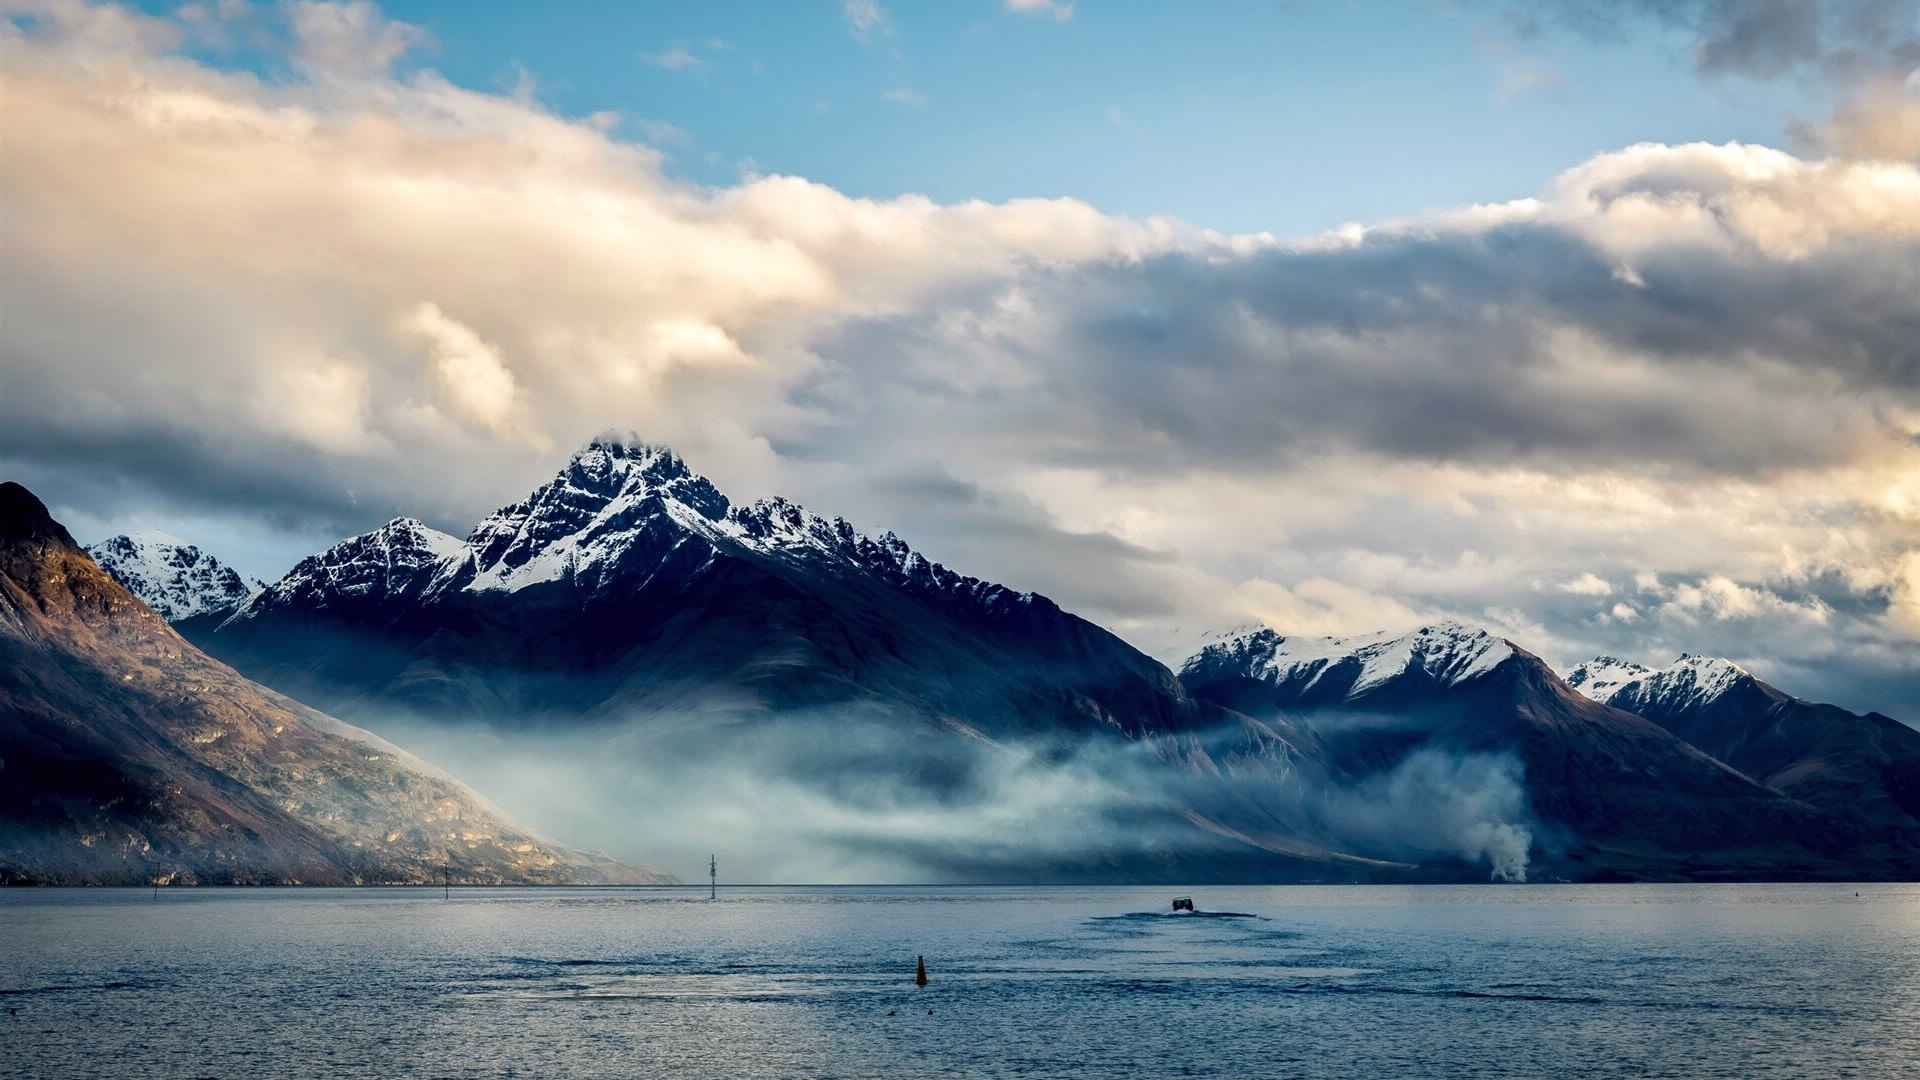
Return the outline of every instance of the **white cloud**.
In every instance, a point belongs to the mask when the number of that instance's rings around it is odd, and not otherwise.
[[[280,352],[267,371],[257,410],[274,420],[285,434],[316,449],[354,457],[373,449],[365,424],[368,410],[369,386],[367,371],[349,362],[321,354]]]
[[[650,66],[673,72],[683,72],[698,66],[703,62],[698,56],[684,46],[677,45],[660,51],[642,54],[642,60]]]
[[[876,0],[843,0],[842,12],[854,35],[863,41],[876,33],[883,33],[890,29],[891,19],[889,12]]]
[[[1006,10],[1020,14],[1044,16],[1063,23],[1071,20],[1075,12],[1075,4],[1070,0],[1005,0]]]
[[[1723,621],[1770,617],[1819,626],[1829,622],[1831,611],[1818,600],[1796,601],[1783,597],[1768,589],[1740,583],[1717,573],[1699,582],[1675,586],[1667,600],[1659,608],[1660,613],[1689,620],[1702,617]]]
[[[1327,636],[1368,633],[1385,629],[1408,628],[1445,617],[1437,611],[1416,609],[1397,599],[1323,578],[1305,578],[1292,587],[1258,579],[1239,586],[1238,595],[1242,613],[1285,634]]]
[[[518,387],[499,350],[481,339],[471,328],[451,318],[432,302],[423,302],[411,310],[401,322],[401,329],[423,341],[445,399],[461,417],[498,433],[508,432]]]
[[[298,0],[289,9],[293,32],[296,40],[295,59],[310,71],[327,76],[362,79],[386,74],[401,57],[429,41],[427,34],[417,26],[385,17],[376,6],[366,0],[338,3]]]
[[[1586,572],[1573,579],[1561,583],[1558,587],[1561,592],[1573,595],[1593,597],[1609,595],[1613,591],[1611,585],[1605,580],[1590,572]]]
[[[907,87],[897,87],[883,92],[882,98],[889,102],[913,108],[920,108],[925,106],[928,100],[925,95],[918,91]]]

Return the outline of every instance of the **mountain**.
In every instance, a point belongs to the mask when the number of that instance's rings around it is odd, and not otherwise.
[[[171,623],[196,618],[223,619],[265,584],[248,580],[212,555],[161,534],[122,534],[85,548],[94,561],[150,608]]]
[[[199,645],[259,681],[378,731],[423,724],[457,742],[514,737],[535,748],[565,743],[682,793],[690,813],[707,797],[746,800],[731,809],[810,843],[830,821],[837,854],[907,861],[933,880],[1407,880],[1540,872],[1574,879],[1889,876],[1920,866],[1896,843],[1862,857],[1840,818],[1756,781],[1645,718],[1589,700],[1514,643],[1459,624],[1357,638],[1286,638],[1264,627],[1214,641],[1174,672],[1044,597],[967,576],[927,559],[891,533],[872,536],[779,498],[737,505],[668,448],[604,437],[582,448],[546,483],[456,537],[403,517],[306,559],[218,623],[183,626]],[[1012,798],[1048,809],[1016,828],[969,829]]]
[[[1287,637],[1265,627],[1249,628],[1219,636],[1182,664],[1181,677],[1189,686],[1207,686],[1212,697],[1232,688],[1251,692],[1251,703],[1261,706],[1284,702],[1287,707],[1341,705],[1366,700],[1422,701],[1490,673],[1520,654],[1508,641],[1459,623],[1445,623],[1405,633],[1384,632],[1344,637]]]
[[[1882,833],[1899,834],[1920,825],[1920,732],[1878,713],[1859,715],[1835,706],[1807,702],[1761,681],[1740,665],[1724,659],[1682,654],[1672,665],[1657,669],[1602,656],[1570,671],[1569,682],[1592,698],[1642,716],[1772,788]]]
[[[194,647],[87,555],[26,488],[6,482],[0,495],[0,883],[144,884],[150,882],[346,884],[368,882],[550,883],[659,880],[657,875],[545,843],[506,821],[459,783],[373,735],[254,685]]]
[[[185,627],[201,646],[257,680],[372,728],[417,723],[524,736],[589,738],[600,750],[683,783],[692,769],[760,769],[752,789],[800,787],[852,821],[911,804],[934,820],[993,805],[1017,773],[1023,791],[1064,790],[1075,801],[1085,760],[1140,774],[1137,785],[1097,810],[1103,821],[1037,853],[1030,834],[968,840],[858,835],[856,856],[898,856],[933,880],[1203,880],[1394,875],[1410,868],[1344,853],[1300,832],[1289,787],[1319,775],[1309,740],[1283,723],[1261,723],[1195,701],[1165,666],[1046,598],[958,573],[921,555],[892,533],[872,536],[778,498],[738,506],[668,448],[604,437],[578,451],[550,481],[455,537],[403,517],[304,560],[216,626]],[[1259,793],[1227,777],[1275,779]]]
[[[1043,597],[961,575],[918,554],[892,533],[871,537],[779,498],[737,506],[669,449],[610,437],[593,441],[531,495],[488,516],[460,540],[403,518],[307,559],[216,627],[196,634],[203,646],[261,681],[350,716],[399,707],[437,718],[485,717],[522,726],[697,709],[727,713],[867,706],[947,719],[1006,735],[1112,730],[1131,736],[1191,728],[1210,719],[1164,666]]]
[[[1471,627],[1447,623],[1407,633],[1336,638],[1289,637],[1261,627],[1210,642],[1181,666],[1180,679],[1197,698],[1259,718],[1282,717],[1313,733],[1330,769],[1353,779],[1390,773],[1418,754],[1508,758],[1517,764],[1551,872],[1571,877],[1796,877],[1847,874],[1853,854],[1841,825],[1809,805],[1762,785],[1647,718],[1591,700],[1560,679],[1543,661],[1508,641]],[[1876,864],[1875,874],[1898,872]]]

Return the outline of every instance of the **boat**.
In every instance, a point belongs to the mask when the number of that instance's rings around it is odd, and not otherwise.
[[[1176,912],[1183,911],[1192,912],[1196,911],[1192,897],[1177,897],[1172,900],[1172,910]]]

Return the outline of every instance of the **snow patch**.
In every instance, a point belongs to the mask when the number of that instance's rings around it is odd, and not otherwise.
[[[1605,656],[1578,666],[1569,675],[1568,682],[1594,699],[1634,712],[1656,707],[1667,712],[1703,707],[1753,678],[1746,668],[1728,659],[1683,654],[1671,666],[1655,669]]]
[[[1226,661],[1253,678],[1276,683],[1303,682],[1302,690],[1311,689],[1327,673],[1353,660],[1361,669],[1347,696],[1353,698],[1413,671],[1420,671],[1447,685],[1456,685],[1488,673],[1515,654],[1510,643],[1485,631],[1456,622],[1445,622],[1404,633],[1387,631],[1352,636],[1288,637],[1262,626],[1221,636],[1183,664],[1183,672]]]
[[[217,558],[168,534],[151,531],[116,536],[85,549],[94,561],[165,620],[172,622],[203,614],[227,612],[245,603],[262,585],[244,578]]]
[[[1627,684],[1640,680],[1654,673],[1654,669],[1641,664],[1611,656],[1601,656],[1577,665],[1566,676],[1567,683],[1594,701],[1605,702]]]

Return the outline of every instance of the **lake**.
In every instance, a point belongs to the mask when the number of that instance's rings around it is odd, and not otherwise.
[[[749,888],[592,890],[377,889],[366,890],[0,890],[0,1077],[551,1077],[1274,1076],[1869,1076],[1905,1073],[1920,1057],[1920,886],[1790,886],[1481,886],[1201,888]],[[1170,897],[1193,894],[1200,914],[1170,914]],[[932,977],[924,991],[911,984],[921,954]]]

